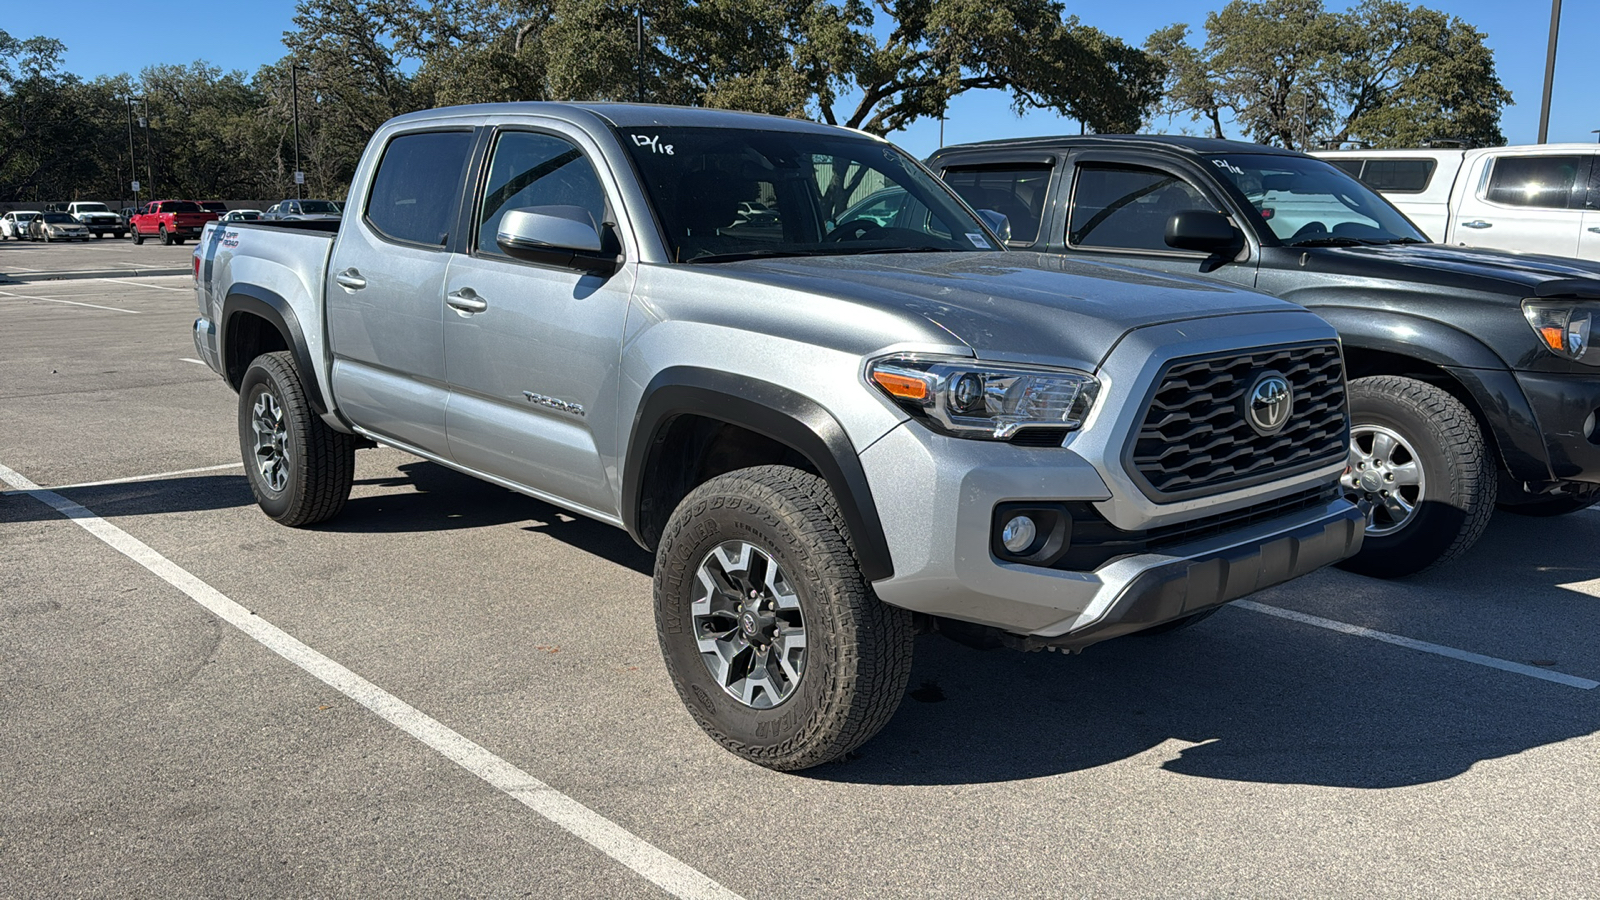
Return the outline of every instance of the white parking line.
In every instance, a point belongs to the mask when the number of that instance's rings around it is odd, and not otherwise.
[[[192,358],[179,358],[180,361],[196,364],[202,366],[208,366],[205,362],[201,360]]]
[[[1600,687],[1600,682],[1405,637],[1247,600],[1235,600],[1231,605],[1240,608],[1342,633],[1371,639],[1395,645],[1581,689],[1590,690]]]
[[[315,650],[240,605],[134,537],[80,505],[38,485],[0,463],[0,480],[48,505],[113,548],[190,597],[205,609],[530,809],[644,877],[670,895],[688,900],[740,900],[739,896],[692,867],[622,828],[612,821],[520,769]]]
[[[109,282],[143,288],[176,292],[193,293],[193,287],[186,288],[169,287],[153,284],[131,281],[123,279],[106,277],[108,278],[92,279],[99,282]],[[181,276],[165,276],[168,277],[183,277]]]
[[[58,485],[47,488],[55,491],[150,481],[179,476],[227,470],[243,467],[243,461],[212,466],[114,479]]]
[[[5,291],[0,291],[0,296],[13,299],[33,300],[74,305],[131,314],[139,314],[139,311],[98,305],[69,300],[17,294]]]

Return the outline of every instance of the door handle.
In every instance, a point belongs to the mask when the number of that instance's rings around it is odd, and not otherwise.
[[[462,288],[447,295],[447,304],[460,313],[468,315],[483,312],[489,307],[487,301],[477,295],[472,288]]]
[[[1478,229],[1483,229],[1492,227],[1492,223],[1480,220],[1473,220],[1475,221],[1461,223],[1463,227]]]
[[[366,279],[360,274],[358,270],[352,267],[340,272],[335,276],[335,280],[340,286],[352,291],[363,289],[367,284]]]

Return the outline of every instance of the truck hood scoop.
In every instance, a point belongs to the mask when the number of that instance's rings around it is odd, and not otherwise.
[[[808,293],[824,293],[865,305],[922,315],[985,358],[1060,360],[1083,366],[1095,366],[1125,333],[1136,328],[1221,314],[1299,309],[1266,295],[1225,286],[1113,265],[1033,252],[950,252],[789,258],[717,264],[719,274]]]

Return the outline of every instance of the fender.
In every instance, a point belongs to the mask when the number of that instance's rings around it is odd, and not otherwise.
[[[318,385],[311,357],[298,319],[289,303],[275,292],[251,284],[235,284],[230,287],[220,314],[218,347],[220,364],[236,391],[240,379],[232,374],[234,362],[228,358],[235,317],[241,313],[249,313],[260,317],[273,325],[283,335],[293,357],[310,404],[317,413],[323,415],[328,414],[328,407]],[[240,377],[249,360],[240,361]]]
[[[1335,327],[1347,347],[1380,351],[1430,364],[1453,377],[1470,395],[1489,428],[1507,471],[1519,481],[1539,482],[1552,479],[1546,445],[1533,410],[1506,361],[1475,337],[1451,326],[1433,320],[1374,309],[1310,305],[1310,309]]]
[[[662,431],[677,416],[690,414],[742,427],[789,446],[806,458],[826,481],[838,503],[867,581],[877,581],[893,576],[893,566],[883,529],[858,453],[835,417],[816,402],[784,387],[740,375],[695,367],[672,367],[659,372],[645,388],[634,421],[622,476],[620,505],[624,528],[643,546],[650,547],[640,530],[644,474],[656,465]]]

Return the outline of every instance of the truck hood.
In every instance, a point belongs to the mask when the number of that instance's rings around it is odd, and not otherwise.
[[[1319,270],[1399,281],[1418,281],[1441,286],[1457,286],[1473,292],[1497,288],[1520,299],[1532,296],[1569,296],[1600,297],[1600,263],[1572,258],[1433,244],[1310,248]]]
[[[723,276],[815,294],[825,294],[864,305],[922,316],[985,359],[1068,359],[1095,366],[1129,330],[1157,324],[1234,313],[1300,310],[1296,306],[1260,293],[1109,264],[1082,261],[1051,254],[1020,252],[921,253],[783,258],[706,265]]]

